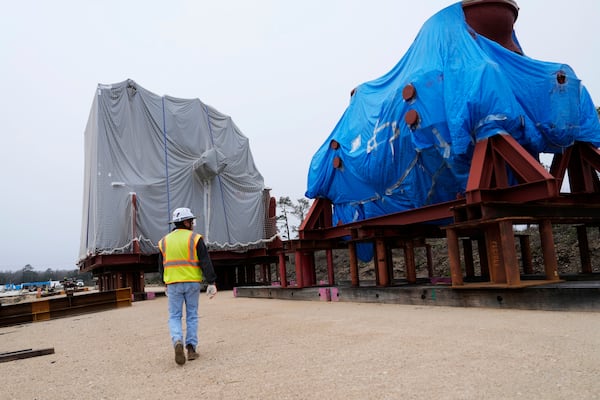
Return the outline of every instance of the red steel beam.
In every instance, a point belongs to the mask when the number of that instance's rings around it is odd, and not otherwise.
[[[553,176],[530,154],[513,138],[509,135],[497,135],[480,141],[476,144],[473,157],[466,190],[467,203],[476,203],[497,200],[516,201],[521,202],[552,198],[559,196],[559,181]],[[507,172],[508,166],[519,183],[509,187]]]
[[[388,272],[387,258],[386,251],[386,246],[385,242],[381,237],[376,240],[376,266],[378,274],[378,280],[377,284],[380,286],[390,286],[390,278]]]
[[[544,261],[546,280],[559,280],[557,260],[556,259],[556,255],[553,237],[552,226],[549,220],[543,220],[539,225],[539,229],[540,239]]]
[[[512,167],[513,172],[517,174],[524,182],[531,182],[541,180],[551,180],[555,179],[545,168],[510,135],[497,135],[492,138],[493,149],[504,161]]]
[[[464,204],[464,200],[460,199],[447,202],[404,211],[392,214],[367,219],[334,227],[305,231],[303,233],[303,239],[309,239],[322,240],[343,238],[350,235],[352,229],[366,229],[374,227],[399,226],[430,223],[450,218],[452,218],[452,213],[451,209],[456,206]]]
[[[127,254],[100,254],[89,257],[79,263],[80,270],[86,272],[101,267],[116,266],[129,265],[152,266],[156,266],[157,260],[157,254],[152,254],[148,255],[144,254],[133,254],[129,253]]]
[[[356,247],[355,243],[352,242],[348,244],[349,257],[351,284],[352,287],[359,287],[359,275],[357,258]]]
[[[461,268],[459,242],[458,235],[455,229],[450,228],[446,230],[447,242],[448,255],[451,273],[452,286],[460,286],[464,285],[463,280],[463,276]]]

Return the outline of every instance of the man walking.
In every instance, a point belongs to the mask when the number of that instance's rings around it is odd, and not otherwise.
[[[160,250],[159,259],[159,265],[163,270],[162,275],[167,289],[169,318],[168,323],[172,341],[175,351],[175,360],[177,364],[182,365],[187,361],[184,352],[184,341],[182,324],[183,306],[185,302],[186,325],[185,346],[187,350],[187,359],[191,361],[199,357],[196,348],[198,341],[198,306],[202,279],[208,283],[207,294],[211,299],[217,294],[215,271],[201,235],[193,232],[196,218],[189,208],[178,208],[174,210],[171,223],[175,225],[173,230],[157,243]]]

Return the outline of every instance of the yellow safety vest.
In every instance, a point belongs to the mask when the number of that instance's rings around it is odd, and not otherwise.
[[[163,279],[166,284],[182,282],[201,282],[203,278],[202,271],[199,261],[196,254],[196,246],[202,236],[190,230],[184,229],[176,229],[167,235],[159,241],[158,245],[163,257],[163,264],[164,270]]]

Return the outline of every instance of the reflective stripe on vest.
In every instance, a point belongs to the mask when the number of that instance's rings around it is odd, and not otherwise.
[[[166,284],[181,282],[201,282],[203,277],[202,273],[196,253],[196,245],[202,236],[189,230],[183,229],[176,229],[159,241],[158,245],[163,257],[163,264],[164,268],[163,279]]]

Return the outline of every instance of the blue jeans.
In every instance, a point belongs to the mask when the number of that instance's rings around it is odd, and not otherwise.
[[[167,285],[168,304],[169,318],[168,323],[173,345],[180,339],[186,346],[191,345],[196,348],[198,341],[197,333],[198,329],[198,308],[200,292],[200,282],[183,282],[181,283],[175,283]],[[182,326],[183,306],[185,302],[186,326],[186,333],[185,342],[183,342],[183,331]]]

